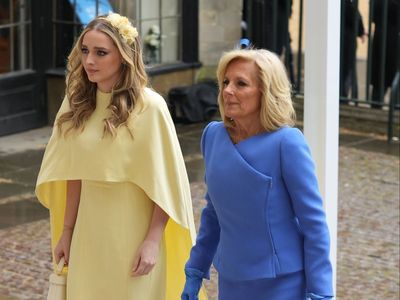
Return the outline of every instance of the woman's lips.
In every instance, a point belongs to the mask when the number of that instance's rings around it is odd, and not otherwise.
[[[85,71],[89,74],[93,74],[97,72],[99,70],[88,69]]]

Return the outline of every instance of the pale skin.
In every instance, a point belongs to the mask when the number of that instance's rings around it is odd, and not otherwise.
[[[155,266],[158,255],[161,240],[162,240],[164,230],[169,217],[158,205],[154,204],[154,209],[150,226],[145,239],[142,244],[137,251],[133,264],[131,276],[140,276],[148,274],[153,268]]]
[[[64,225],[62,234],[58,243],[54,251],[54,256],[57,263],[58,263],[62,256],[65,258],[65,262],[67,265],[69,261],[70,247],[73,232],[76,220],[79,205],[81,189],[81,180],[68,180],[67,183],[67,193],[66,206],[64,220]]]
[[[237,143],[249,137],[264,131],[264,129],[260,121],[261,96],[260,83],[257,75],[259,72],[258,68],[253,61],[238,58],[230,62],[227,67],[225,73],[222,94],[224,102],[224,113],[228,118],[232,118],[236,127],[228,130],[234,143]]]
[[[81,61],[89,80],[96,83],[98,88],[103,92],[111,92],[112,88],[120,77],[123,60],[119,50],[108,35],[102,32],[95,30],[89,30],[83,38],[81,49]]]
[[[123,61],[121,55],[111,39],[104,33],[95,30],[91,30],[84,35],[82,42],[81,55],[82,64],[90,81],[96,83],[98,88],[103,92],[110,92],[119,79]],[[169,218],[167,214],[155,203],[149,228],[143,242],[133,255],[133,263],[131,273],[133,277],[146,275],[152,270],[156,263],[164,231]],[[63,255],[67,265],[69,261],[71,242],[79,207],[81,188],[81,180],[67,180],[67,197],[63,231],[59,241],[55,248],[54,254],[57,264]]]

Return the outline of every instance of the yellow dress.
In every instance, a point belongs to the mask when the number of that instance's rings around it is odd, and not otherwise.
[[[83,132],[69,134],[65,138],[55,127],[46,149],[36,186],[37,197],[50,211],[52,242],[53,250],[62,232],[66,199],[66,180],[81,179],[82,183],[80,203],[71,245],[67,284],[67,300],[176,300],[180,298],[184,283],[184,266],[195,238],[195,232],[189,186],[185,167],[174,127],[164,99],[152,90],[146,88],[143,94],[144,107],[129,122],[134,136],[133,140],[125,127],[119,128],[116,137],[103,136],[103,119],[111,114],[108,106],[112,95],[97,91],[96,100],[96,109],[87,122]],[[147,232],[155,203],[160,206],[170,217],[166,227],[156,266],[147,276],[131,277],[130,273],[136,252]],[[57,116],[69,110],[69,102],[65,98]],[[202,289],[199,299],[207,299]]]

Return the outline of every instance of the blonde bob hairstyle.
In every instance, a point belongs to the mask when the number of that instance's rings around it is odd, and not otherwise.
[[[69,122],[69,126],[65,133],[66,134],[71,130],[84,130],[85,123],[93,113],[96,107],[96,96],[97,84],[90,82],[81,62],[83,38],[88,31],[95,30],[106,34],[113,42],[117,48],[122,58],[121,71],[121,75],[118,81],[112,89],[112,95],[109,107],[111,111],[110,117],[104,119],[104,127],[103,136],[108,134],[115,137],[117,130],[120,126],[126,126],[133,137],[133,135],[128,123],[130,117],[136,108],[140,109],[143,105],[142,94],[148,80],[142,57],[142,51],[139,37],[136,37],[132,43],[128,44],[119,33],[118,29],[112,26],[105,16],[98,16],[87,25],[78,38],[68,58],[67,66],[66,87],[66,95],[70,105],[70,110],[59,117],[56,124],[60,132],[64,123]]]
[[[231,128],[235,127],[235,121],[225,116],[224,111],[224,102],[223,98],[224,80],[227,68],[232,61],[239,59],[249,61],[253,61],[256,65],[258,69],[258,77],[260,85],[261,98],[260,119],[261,124],[266,131],[273,131],[283,126],[293,126],[295,119],[295,112],[291,98],[291,86],[284,66],[277,55],[267,50],[261,49],[236,49],[223,54],[219,62],[217,70],[217,78],[219,86],[219,91],[218,100],[220,113],[226,127]]]

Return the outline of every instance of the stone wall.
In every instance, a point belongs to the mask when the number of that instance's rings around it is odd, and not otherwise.
[[[199,0],[199,58],[205,69],[200,70],[200,77],[207,77],[204,71],[211,67],[215,68],[222,53],[233,48],[237,43],[241,36],[241,29],[240,25],[242,17],[242,0]]]
[[[152,76],[149,77],[149,86],[155,90],[163,96],[167,101],[169,90],[174,87],[181,86],[188,86],[194,83],[194,69],[189,69],[187,70],[177,71],[169,73]]]

